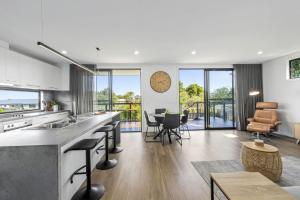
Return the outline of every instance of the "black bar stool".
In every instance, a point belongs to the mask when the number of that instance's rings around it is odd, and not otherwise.
[[[120,122],[121,121],[114,121],[111,123],[109,124],[113,126],[113,135],[110,139],[114,140],[113,141],[113,147],[110,151],[110,153],[114,154],[119,153],[123,151],[123,148],[117,146],[117,140],[116,142],[117,132],[117,127],[119,126]]]
[[[104,161],[100,161],[96,166],[97,169],[104,170],[110,169],[116,166],[118,161],[114,159],[109,160],[109,142],[108,144],[109,138],[109,132],[113,131],[113,126],[111,125],[107,125],[97,129],[94,133],[94,134],[100,132],[105,132],[105,159]],[[101,150],[102,150],[102,148],[98,149]]]
[[[105,189],[103,185],[95,184],[91,184],[91,162],[90,151],[96,147],[104,138],[103,136],[102,138],[98,139],[84,139],[76,143],[63,152],[66,153],[70,151],[85,151],[86,153],[86,165],[83,166],[76,170],[72,175],[70,181],[72,185],[73,181],[73,176],[78,175],[86,174],[87,180],[87,186],[80,189],[73,195],[72,200],[98,200],[104,195]],[[80,171],[85,168],[85,172],[80,172]]]

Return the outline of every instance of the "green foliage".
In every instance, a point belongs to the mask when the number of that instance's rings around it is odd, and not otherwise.
[[[140,96],[136,95],[132,91],[128,91],[123,95],[117,95],[117,94],[113,92],[112,94],[113,110],[116,111],[121,111],[121,120],[125,120],[125,121],[131,117],[132,120],[136,119],[137,121],[141,121],[141,108],[140,104],[141,100],[140,101]],[[105,104],[109,104],[109,98],[110,92],[108,88],[105,89],[100,91],[96,91],[96,98],[98,102],[103,105],[98,106],[99,109],[104,110],[106,109]]]
[[[180,104],[184,104],[185,103],[189,100],[189,96],[185,88],[184,87],[182,82],[180,80],[179,84],[179,88],[180,100]]]
[[[186,109],[190,111],[190,113],[196,113],[197,111],[197,101],[198,103],[199,109],[202,114],[204,111],[204,87],[200,86],[197,84],[192,84],[188,86],[185,88],[182,82],[180,80],[179,85],[180,99],[181,111]],[[223,87],[217,89],[210,94],[210,99],[221,99],[232,98],[232,88]]]
[[[193,84],[189,85],[186,89],[186,91],[190,97],[195,97],[195,96],[199,97],[202,96],[202,98],[204,93],[204,89],[203,87],[198,85],[199,84]]]
[[[300,58],[298,59],[294,59],[296,60],[291,61],[290,72],[291,70],[291,77],[289,78],[300,78]]]
[[[3,112],[4,112],[6,111],[2,108],[0,108],[0,113]]]
[[[224,87],[216,89],[212,94],[211,92],[210,98],[213,99],[221,99],[232,98],[232,91],[231,89],[226,87]]]

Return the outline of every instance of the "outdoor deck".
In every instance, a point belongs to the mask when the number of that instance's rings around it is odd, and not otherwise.
[[[210,119],[211,124],[211,128],[228,128],[232,127],[232,121],[230,120],[224,120],[223,118],[215,117],[216,118],[212,117]],[[141,131],[141,123],[139,122],[122,122],[121,125],[121,132],[136,132]],[[189,130],[199,130],[204,129],[204,118],[202,117],[198,120],[189,120],[188,124]]]

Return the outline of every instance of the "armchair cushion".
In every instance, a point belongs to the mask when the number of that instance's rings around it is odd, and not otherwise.
[[[252,123],[248,124],[247,129],[248,131],[253,132],[267,133],[271,132],[272,127],[271,126],[270,124],[267,124],[255,122],[250,122]]]
[[[250,122],[247,127],[248,131],[265,133],[269,133],[272,131],[276,130],[278,125],[282,123],[279,120],[278,115],[275,109],[279,108],[278,107],[278,103],[274,102],[257,102],[256,106],[257,110],[256,110],[253,118],[249,118],[248,121]]]

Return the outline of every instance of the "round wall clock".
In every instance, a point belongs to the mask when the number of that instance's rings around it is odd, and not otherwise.
[[[162,93],[168,91],[171,85],[171,79],[168,73],[167,73],[163,71],[158,71],[154,73],[153,73],[150,79],[150,84],[152,89],[157,92],[160,93]]]

